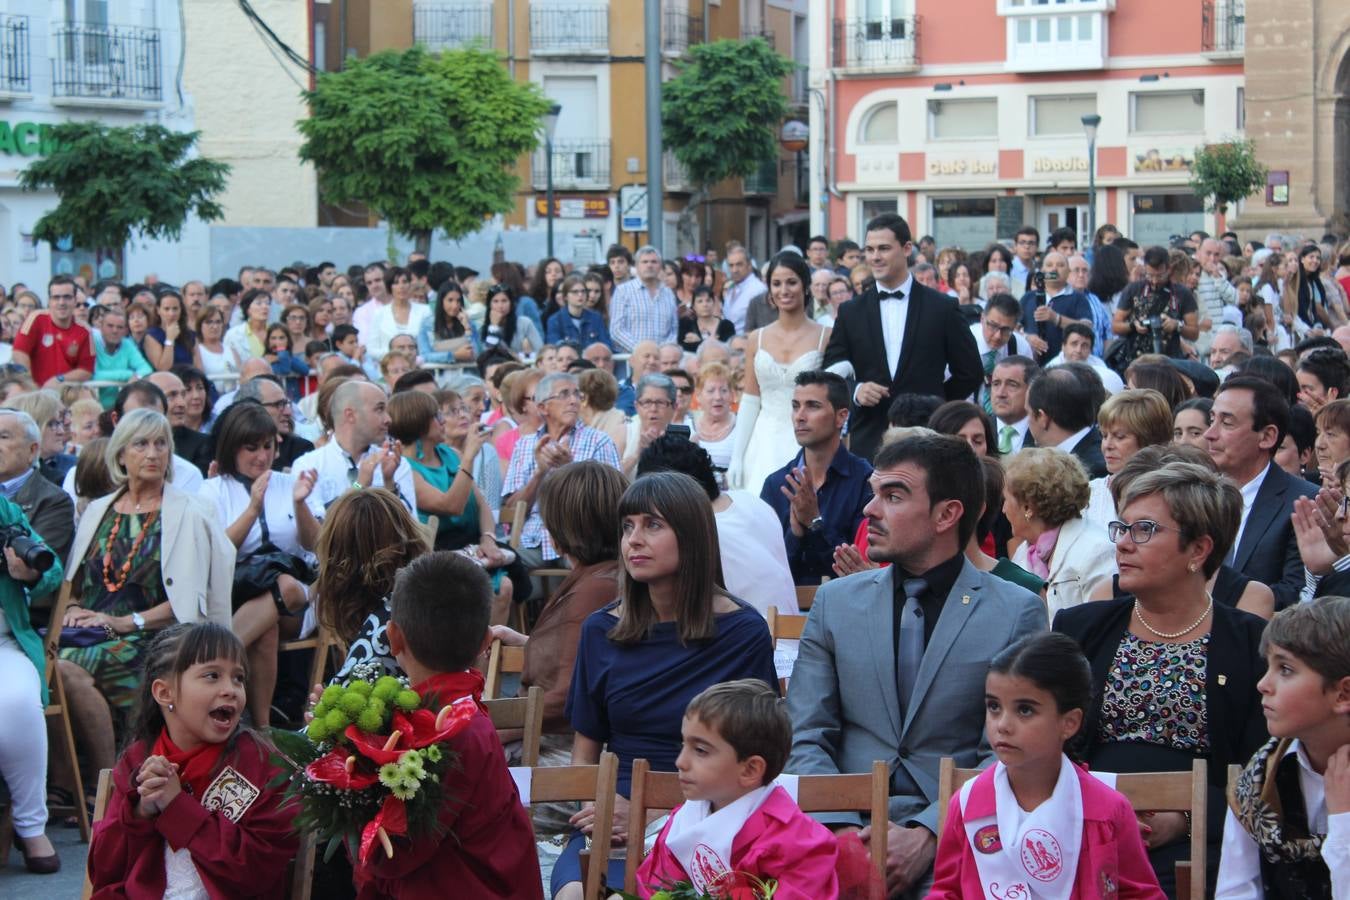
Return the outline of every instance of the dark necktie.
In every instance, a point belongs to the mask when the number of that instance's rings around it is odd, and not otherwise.
[[[902,714],[907,711],[924,652],[924,613],[918,599],[928,590],[928,584],[924,578],[910,578],[903,581],[906,598],[901,614],[901,621],[898,645],[897,672],[897,684]]]

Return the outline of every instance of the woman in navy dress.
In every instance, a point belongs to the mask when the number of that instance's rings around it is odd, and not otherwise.
[[[684,709],[694,696],[713,684],[741,678],[759,678],[777,688],[771,639],[764,618],[753,608],[728,594],[723,586],[716,526],[708,497],[693,479],[681,473],[663,472],[643,476],[627,489],[620,504],[622,566],[618,601],[590,615],[582,625],[567,712],[575,731],[572,765],[596,765],[605,746],[620,758],[614,827],[615,844],[625,837],[633,759],[646,758],[654,771],[675,771]],[[586,804],[571,822],[579,829],[555,864],[551,878],[554,898],[581,898],[579,854],[594,824],[594,804]],[[622,860],[611,862],[609,884],[622,882]]]

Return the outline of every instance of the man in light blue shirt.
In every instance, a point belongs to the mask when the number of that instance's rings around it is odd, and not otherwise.
[[[123,383],[145,377],[152,373],[153,369],[133,342],[125,339],[128,332],[125,313],[119,306],[105,308],[100,318],[98,334],[102,337],[102,341],[93,341],[96,359],[93,380]],[[112,405],[118,388],[106,387],[100,389],[100,401],[106,408]]]

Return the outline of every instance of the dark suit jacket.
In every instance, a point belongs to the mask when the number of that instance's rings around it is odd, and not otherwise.
[[[1037,307],[1038,292],[1029,291],[1021,297],[1022,316],[1021,321],[1024,329],[1027,333],[1040,335],[1047,343],[1046,353],[1035,356],[1038,363],[1043,363],[1059,354],[1062,348],[1063,330],[1052,321],[1037,322],[1033,316]],[[1093,319],[1091,303],[1085,295],[1075,291],[1057,296],[1049,301],[1050,308],[1068,319],[1073,319],[1092,323]]]
[[[1257,683],[1267,670],[1259,649],[1264,620],[1243,611],[1214,604],[1206,670],[1206,721],[1211,753],[1207,756],[1209,783],[1209,822],[1211,842],[1221,834],[1228,765],[1244,765],[1268,737]],[[1133,613],[1134,598],[1128,597],[1113,600],[1089,602],[1059,611],[1051,628],[1076,639],[1090,663],[1093,677],[1093,704],[1080,733],[1088,737],[1086,759],[1091,764],[1098,742],[1097,737],[1105,688],[1117,648],[1126,634]]]
[[[293,434],[282,437],[278,443],[277,454],[273,464],[273,469],[277,471],[283,471],[291,467],[295,459],[315,449],[311,442]]]
[[[852,364],[856,383],[873,382],[888,387],[891,399],[902,393],[932,394],[949,400],[967,398],[983,383],[984,370],[975,339],[955,299],[913,281],[897,371],[889,372],[881,321],[880,304],[875,288],[858,297],[840,306],[825,354],[824,367],[846,361]],[[850,420],[850,451],[870,461],[886,429],[889,400],[869,407],[855,405]]]
[[[23,485],[15,495],[14,502],[22,509],[34,531],[65,565],[75,535],[74,502],[61,488],[54,485],[39,473],[34,473]]]
[[[745,333],[749,334],[753,330],[767,326],[778,319],[778,310],[768,302],[768,291],[764,293],[752,299],[748,307],[745,325]]]
[[[1305,584],[1304,569],[1298,549],[1291,521],[1294,501],[1301,496],[1314,497],[1318,489],[1307,481],[1290,475],[1272,461],[1250,511],[1231,565],[1245,575],[1270,587],[1275,596],[1277,611],[1297,602],[1299,593]]]
[[[1350,596],[1350,572],[1333,571],[1320,580],[1314,594],[1315,599],[1326,596]]]
[[[214,457],[214,436],[200,432],[185,426],[175,426],[172,431],[176,454],[193,464],[206,477],[208,473],[208,468]]]
[[[1098,427],[1094,425],[1086,436],[1079,441],[1072,449],[1071,454],[1078,458],[1088,472],[1089,478],[1100,478],[1108,475],[1101,447],[1101,434]]]

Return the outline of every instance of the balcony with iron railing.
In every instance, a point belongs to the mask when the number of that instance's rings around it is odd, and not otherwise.
[[[1210,57],[1241,57],[1245,50],[1245,0],[1203,0],[1201,9],[1202,15],[1202,51]]]
[[[414,21],[413,28],[414,42],[434,51],[456,49],[476,44],[490,47],[493,43],[493,8],[491,0],[469,0],[465,2],[450,2],[446,0],[419,0],[414,5]]]
[[[792,105],[796,107],[804,107],[808,106],[809,84],[809,69],[805,66],[799,64],[794,70],[791,76],[790,87],[791,93],[789,99]]]
[[[687,52],[690,46],[704,42],[704,23],[702,15],[690,15],[686,9],[663,9],[662,36],[662,50],[667,55],[680,56]]]
[[[666,150],[663,154],[663,171],[665,187],[667,191],[675,193],[692,193],[698,188],[685,165],[681,163],[672,151]]]
[[[890,72],[914,71],[919,67],[918,40],[920,18],[916,16],[874,18],[836,19],[834,23],[834,67],[845,71]]]
[[[27,95],[31,90],[30,48],[29,37],[29,17],[22,15],[0,15],[0,98]]]
[[[530,6],[530,49],[534,55],[605,55],[609,51],[608,3],[583,3],[563,5],[535,2]]]
[[[53,23],[52,30],[55,52],[52,59],[53,75],[53,103],[57,105],[123,105],[140,106],[158,104],[163,100],[161,38],[159,29],[146,27],[125,27],[62,21]]]
[[[771,48],[776,48],[774,31],[763,28],[748,27],[741,30],[741,40],[751,40],[757,38],[761,38],[765,40]]]
[[[610,140],[554,140],[552,144],[552,156],[551,165],[553,189],[590,190],[608,190],[611,181],[610,168]],[[542,147],[535,151],[532,161],[532,184],[537,191],[546,189],[550,167],[546,159],[546,150]]]
[[[770,159],[761,164],[757,171],[743,179],[743,188],[745,194],[774,195],[778,193],[778,159]]]

